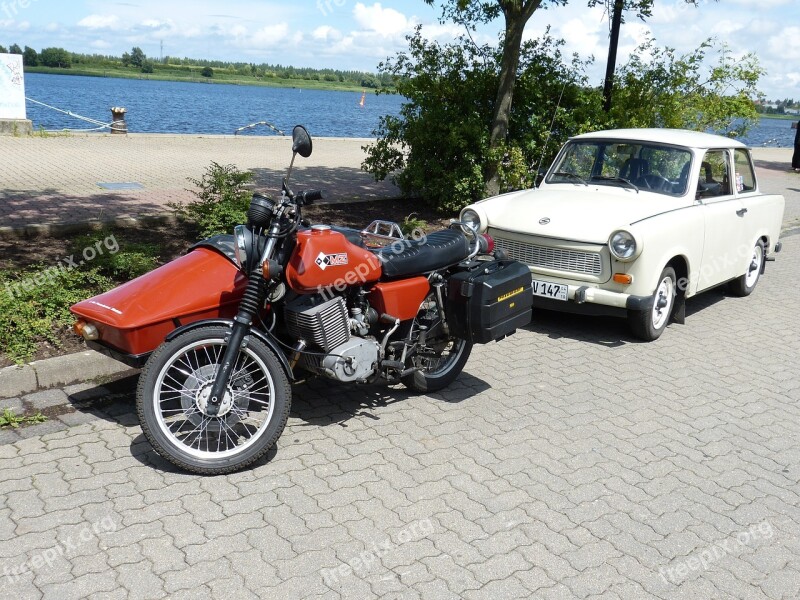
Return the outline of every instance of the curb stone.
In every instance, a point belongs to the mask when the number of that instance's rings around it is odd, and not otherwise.
[[[88,381],[93,379],[115,375],[131,370],[129,366],[92,350],[37,361],[21,366],[11,366],[0,369],[0,398],[11,398],[55,387]]]

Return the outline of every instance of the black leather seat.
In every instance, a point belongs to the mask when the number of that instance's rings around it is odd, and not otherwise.
[[[470,245],[466,237],[462,232],[452,229],[446,229],[429,234],[421,240],[399,240],[384,248],[378,249],[373,251],[382,262],[384,278],[390,279],[425,273],[451,265],[457,264],[469,256],[470,252]]]

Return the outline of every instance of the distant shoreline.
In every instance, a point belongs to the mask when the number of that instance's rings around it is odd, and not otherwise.
[[[197,69],[197,74],[183,75],[173,72],[166,74],[155,73],[145,74],[133,69],[115,68],[73,68],[65,69],[45,67],[25,67],[25,73],[36,74],[76,76],[141,80],[182,82],[193,83],[240,85],[254,87],[294,88],[301,89],[365,93],[376,93],[375,89],[334,82],[301,79],[269,78],[260,78],[238,75],[230,75],[220,70],[215,70],[214,77],[208,78],[200,75],[200,68]]]
[[[765,113],[758,113],[759,118],[769,118],[782,120],[795,121],[800,121],[800,115],[771,114]]]

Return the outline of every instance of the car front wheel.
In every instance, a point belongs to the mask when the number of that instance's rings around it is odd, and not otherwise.
[[[677,290],[676,283],[676,275],[673,267],[666,267],[662,272],[659,278],[659,282],[654,293],[652,307],[647,310],[628,310],[628,320],[630,328],[634,336],[645,341],[653,341],[658,339],[668,324],[674,308]]]

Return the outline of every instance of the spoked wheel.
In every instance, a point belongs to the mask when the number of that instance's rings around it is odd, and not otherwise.
[[[208,402],[212,385],[226,346],[225,338],[231,330],[221,326],[208,326],[189,331],[162,346],[151,356],[141,374],[137,391],[137,409],[144,434],[159,454],[182,469],[205,474],[221,474],[241,469],[264,455],[274,444],[284,429],[290,409],[290,389],[287,377],[273,352],[257,338],[251,337],[246,347],[239,353],[227,388],[216,415],[209,415]]]
[[[675,299],[677,292],[675,270],[671,267],[667,267],[662,272],[654,294],[652,306],[649,310],[639,311],[630,310],[628,314],[628,320],[632,333],[637,337],[645,341],[654,341],[660,336],[670,320],[675,304]]]
[[[763,241],[759,240],[755,245],[752,251],[752,255],[746,271],[743,275],[733,280],[729,284],[729,291],[734,295],[742,297],[750,295],[755,288],[760,278],[765,259],[765,247]]]
[[[444,335],[441,329],[441,322],[435,297],[431,294],[423,302],[417,317],[410,328],[412,339],[419,338],[420,332],[424,331],[432,336],[426,335],[425,343],[418,346],[415,354],[411,357],[409,366],[419,369],[402,378],[402,383],[409,388],[419,392],[432,392],[442,389],[454,381],[462,371],[471,353],[472,344],[462,339]]]

